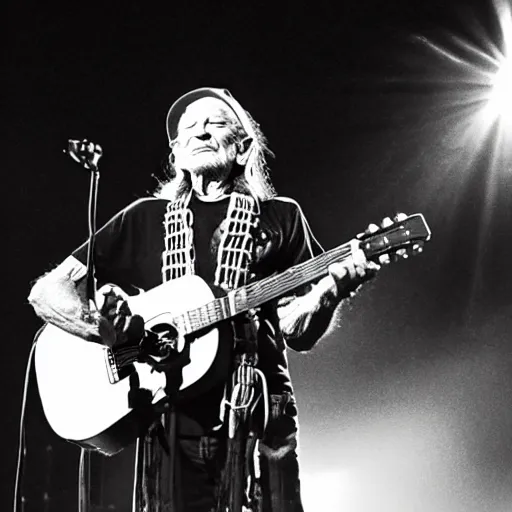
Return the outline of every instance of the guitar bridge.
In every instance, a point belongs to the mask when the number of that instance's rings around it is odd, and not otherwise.
[[[110,383],[113,384],[117,383],[120,379],[119,372],[119,368],[115,359],[113,352],[110,348],[106,347],[104,349],[104,354],[107,372]]]

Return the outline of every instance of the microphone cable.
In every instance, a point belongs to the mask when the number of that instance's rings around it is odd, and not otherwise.
[[[25,375],[20,418],[19,428],[18,449],[18,453],[15,476],[14,496],[13,507],[13,512],[18,512],[18,507],[20,500],[19,496],[24,474],[23,472],[26,453],[25,419],[30,372],[38,336],[42,331],[44,327],[43,325],[37,332],[31,347],[27,364]],[[21,504],[24,505],[25,501],[24,496],[21,496]],[[24,512],[23,507],[21,507],[21,512]]]

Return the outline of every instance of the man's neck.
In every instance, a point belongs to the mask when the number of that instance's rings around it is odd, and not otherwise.
[[[228,184],[226,179],[208,179],[208,177],[204,175],[199,175],[191,174],[192,188],[195,194],[200,200],[207,201],[217,201],[227,196]]]

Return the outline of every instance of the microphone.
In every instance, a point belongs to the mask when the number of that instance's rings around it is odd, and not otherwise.
[[[100,145],[96,144],[85,139],[81,140],[69,139],[68,142],[67,149],[62,150],[74,160],[88,170],[93,171],[98,171],[98,164],[99,160],[103,154],[103,151]]]

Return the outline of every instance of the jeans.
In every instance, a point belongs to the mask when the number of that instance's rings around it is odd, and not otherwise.
[[[270,416],[265,434],[259,445],[259,454],[261,501],[259,509],[250,512],[303,512],[300,494],[299,469],[297,454],[297,410],[295,400],[291,393],[270,396]],[[177,510],[172,512],[215,512],[216,496],[226,455],[226,436],[213,437],[209,435],[198,438],[177,438],[176,487]]]

